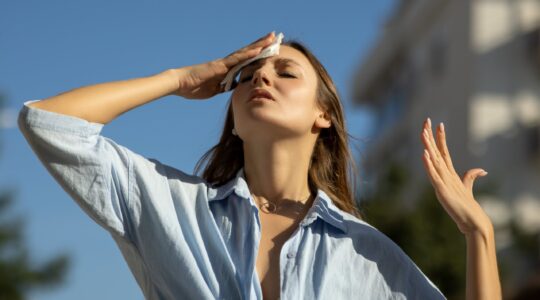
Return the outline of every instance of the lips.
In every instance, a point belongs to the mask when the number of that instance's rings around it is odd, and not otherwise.
[[[249,101],[253,100],[255,98],[265,98],[270,100],[275,101],[275,100],[271,93],[263,89],[253,89],[249,95]]]

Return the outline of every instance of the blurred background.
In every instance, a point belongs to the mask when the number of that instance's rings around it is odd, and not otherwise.
[[[153,75],[166,69],[192,65],[220,58],[273,30],[305,43],[320,59],[336,83],[346,111],[346,127],[356,139],[350,142],[360,170],[358,201],[368,222],[393,239],[449,299],[464,299],[465,277],[465,240],[437,200],[422,163],[423,146],[420,136],[423,121],[430,116],[435,127],[440,121],[445,123],[449,148],[458,174],[479,166],[490,173],[476,180],[473,193],[495,225],[499,266],[505,299],[538,299],[540,279],[540,0],[396,0],[327,2],[275,1],[259,4],[252,1],[102,1],[82,2],[54,1],[2,2],[0,11],[0,292],[18,299],[144,299],[118,248],[107,232],[93,222],[60,187],[36,158],[15,124],[23,101],[46,98],[81,86]],[[102,134],[138,153],[191,173],[199,157],[216,143],[222,129],[229,92],[202,102],[169,96],[126,113],[104,127]]]

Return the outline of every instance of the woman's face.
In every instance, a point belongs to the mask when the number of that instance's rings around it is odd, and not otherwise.
[[[239,82],[232,94],[232,106],[234,117],[234,126],[240,137],[244,140],[252,136],[256,136],[261,134],[284,137],[298,136],[310,133],[314,124],[323,125],[318,123],[317,119],[321,112],[316,105],[317,75],[309,60],[299,51],[291,47],[282,45],[278,55],[258,60],[243,68],[240,74]],[[257,98],[252,99],[251,95],[256,90],[264,90],[272,95],[273,100]]]

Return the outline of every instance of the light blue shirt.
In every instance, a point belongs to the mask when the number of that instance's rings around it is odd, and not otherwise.
[[[225,185],[214,187],[200,177],[188,174],[154,159],[146,158],[100,134],[103,124],[27,106],[38,99],[25,102],[19,114],[18,125],[35,154],[58,183],[94,221],[110,233],[147,299],[262,299],[261,286],[255,266],[261,232],[258,210],[247,185],[243,168]],[[279,258],[281,299],[446,299],[439,290],[394,242],[369,224],[337,208],[323,190],[318,189],[317,196],[305,217],[288,240],[283,244]]]

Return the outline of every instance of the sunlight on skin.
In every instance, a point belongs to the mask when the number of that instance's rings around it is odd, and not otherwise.
[[[430,180],[434,188],[437,199],[456,224],[459,230],[465,235],[467,243],[467,278],[466,299],[501,299],[502,295],[497,265],[493,227],[490,219],[475,199],[473,195],[473,182],[479,176],[484,176],[488,174],[481,168],[469,169],[461,179],[455,170],[446,143],[444,124],[440,123],[437,130],[437,141],[435,141],[432,131],[430,117],[424,121],[423,131],[421,137],[425,147],[423,158],[424,165]]]

